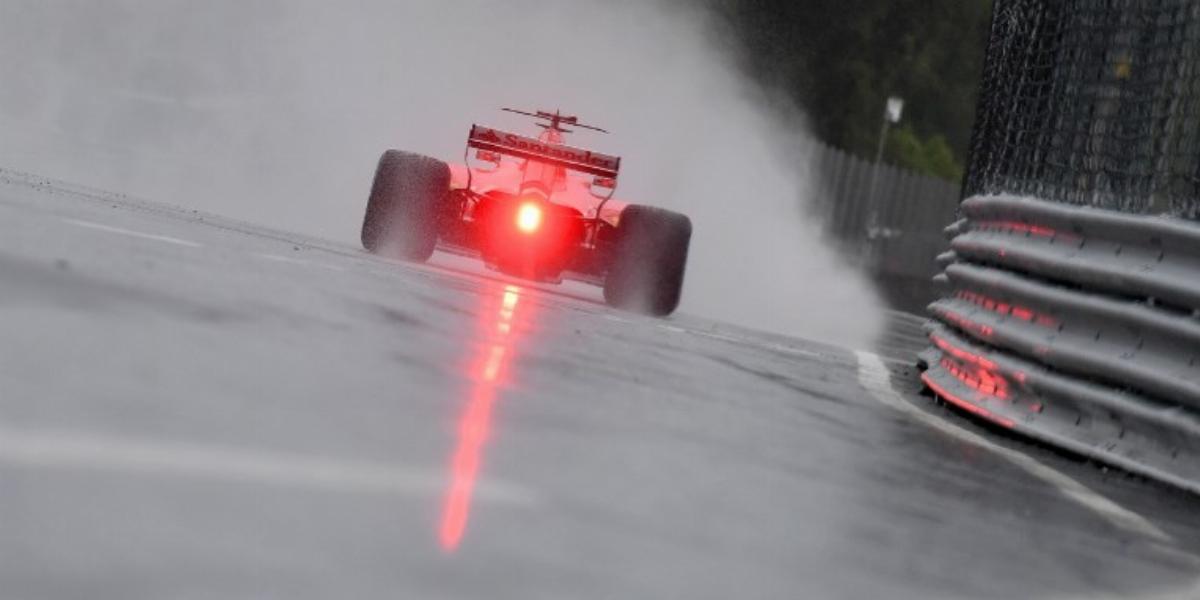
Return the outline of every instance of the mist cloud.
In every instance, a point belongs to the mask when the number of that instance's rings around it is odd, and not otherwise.
[[[456,161],[472,121],[527,131],[525,121],[497,112],[497,107],[562,108],[614,132],[610,136],[578,134],[572,142],[623,156],[620,198],[679,210],[692,216],[696,232],[682,311],[857,347],[869,343],[881,320],[873,293],[819,242],[819,228],[805,218],[802,204],[820,194],[820,184],[802,148],[803,116],[783,103],[772,103],[737,74],[703,12],[680,4],[641,2],[430,1],[6,0],[0,14],[0,164],[345,242],[355,242],[374,164],[384,148],[395,147]]]

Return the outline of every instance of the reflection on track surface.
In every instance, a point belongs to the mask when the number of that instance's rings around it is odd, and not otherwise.
[[[451,464],[452,473],[440,530],[440,541],[444,549],[451,551],[456,549],[462,538],[468,519],[471,497],[480,466],[483,447],[488,438],[493,409],[507,366],[516,350],[517,334],[514,330],[519,324],[516,319],[521,290],[517,285],[490,284],[491,288],[500,294],[485,293],[484,299],[499,298],[499,307],[486,307],[481,312],[481,326],[477,337],[479,356],[470,369],[471,389],[467,406],[462,415],[458,429],[458,440]]]
[[[855,352],[679,315],[664,321],[611,311],[584,285],[542,289],[481,271],[459,257],[438,256],[433,266],[401,265],[365,255],[357,248],[116,198],[5,183],[0,194],[0,591],[18,598],[128,597],[698,597],[705,598],[1194,596],[1197,574],[1197,499],[1059,456],[985,430],[919,396],[910,352],[922,343],[918,321],[898,314],[876,348],[876,378],[866,380]],[[991,446],[929,423],[936,421],[983,435]],[[916,409],[897,410],[879,399],[884,389]]]

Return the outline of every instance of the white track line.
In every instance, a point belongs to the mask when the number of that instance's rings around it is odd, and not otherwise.
[[[63,219],[64,222],[82,227],[132,237],[177,245],[186,247],[197,248],[201,247],[201,244],[176,238],[134,231],[82,220],[72,219]]]
[[[921,410],[907,401],[890,385],[890,373],[882,358],[872,352],[856,351],[859,383],[882,403],[907,414],[923,424],[943,433],[988,450],[1007,460],[1033,476],[1057,488],[1063,495],[1124,530],[1141,534],[1162,542],[1169,542],[1173,539],[1162,530],[1139,515],[1102,496],[1076,480],[1048,466],[1025,454],[997,444],[977,434],[950,422]]]
[[[133,439],[75,432],[49,431],[33,432],[0,427],[0,463],[29,468],[50,468],[124,472],[145,475],[187,477],[302,488],[326,492],[391,494],[426,497],[443,493],[447,476],[437,470],[404,469],[391,464],[272,452],[252,449],[158,440]],[[492,480],[476,487],[477,497],[485,501],[522,505],[536,504],[533,492],[522,487]]]

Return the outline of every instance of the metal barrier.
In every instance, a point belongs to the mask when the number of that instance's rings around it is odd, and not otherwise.
[[[962,220],[946,228],[952,250],[937,257],[944,269],[939,282],[948,288],[943,298],[928,307],[936,320],[928,329],[933,346],[922,355],[925,383],[942,398],[997,424],[1098,460],[1200,493],[1200,224],[1164,217],[1140,216],[1003,195],[972,197],[961,204]]]

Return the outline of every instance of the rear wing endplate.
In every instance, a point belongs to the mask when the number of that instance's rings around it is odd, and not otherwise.
[[[617,179],[621,158],[563,145],[546,143],[536,139],[473,124],[467,143],[467,147],[543,162],[608,179]]]

